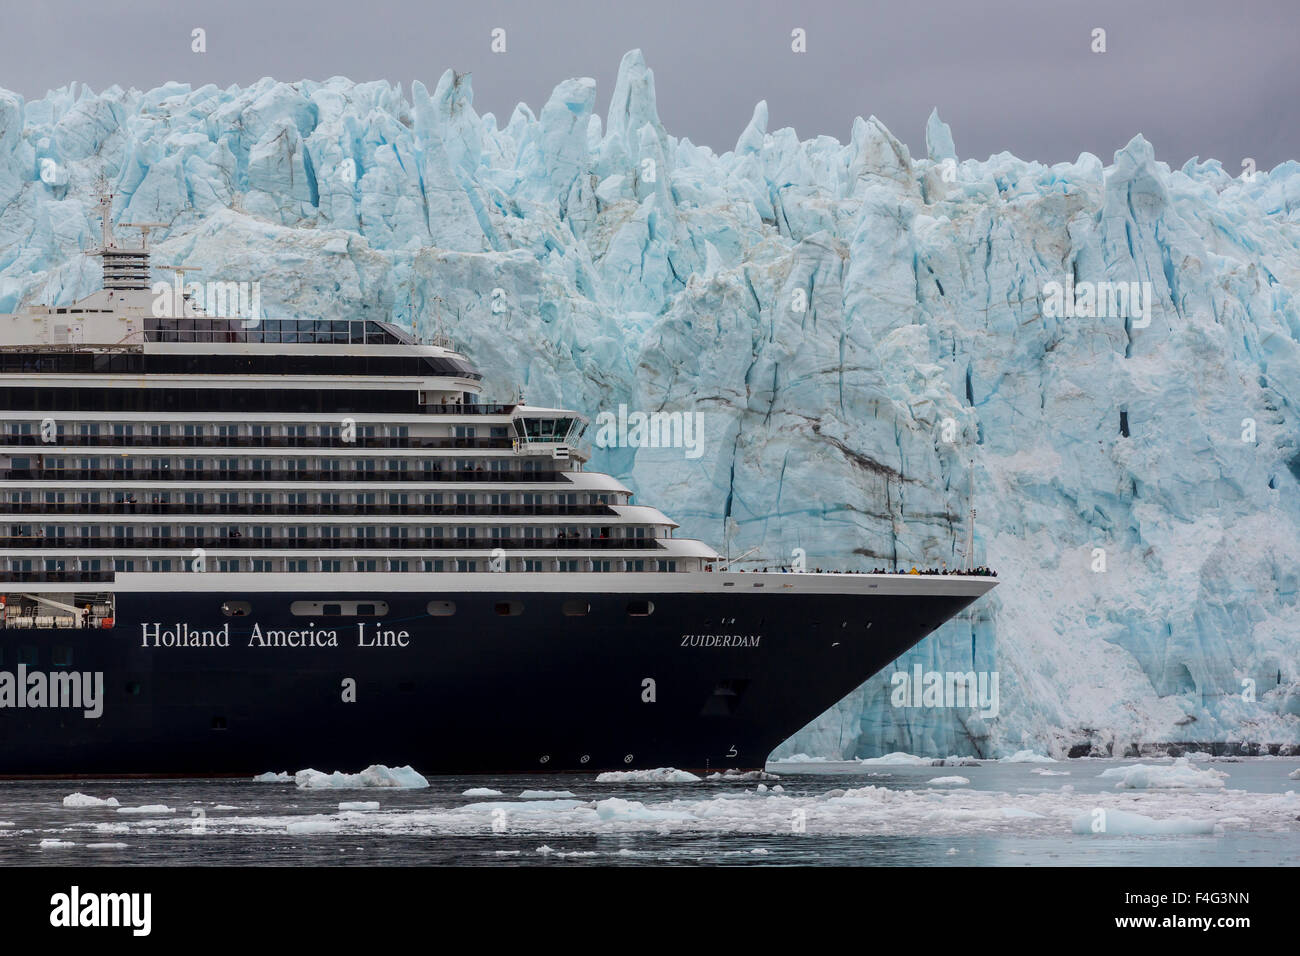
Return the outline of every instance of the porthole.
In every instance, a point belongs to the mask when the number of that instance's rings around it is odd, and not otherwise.
[[[590,605],[587,601],[579,600],[568,600],[563,603],[562,612],[564,616],[584,616],[590,613]]]
[[[251,603],[244,601],[224,601],[221,606],[221,610],[224,615],[230,617],[237,617],[248,616],[251,612]]]
[[[522,615],[524,607],[522,602],[516,601],[506,601],[494,603],[494,611],[497,616],[518,616]]]
[[[453,616],[456,612],[456,606],[455,602],[444,600],[436,600],[428,603],[427,608],[427,612],[430,616],[441,617],[448,617]]]
[[[627,614],[630,616],[643,617],[650,616],[654,610],[654,606],[652,602],[647,600],[634,600],[627,603]]]

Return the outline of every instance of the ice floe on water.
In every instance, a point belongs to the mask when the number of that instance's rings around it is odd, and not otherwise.
[[[966,785],[970,784],[970,780],[965,777],[953,775],[954,776],[943,776],[934,778],[927,782],[931,785],[943,786]]]
[[[101,798],[77,792],[63,798],[63,806],[69,808],[119,807],[119,801],[115,798]]]
[[[999,759],[999,763],[1054,763],[1058,762],[1054,758],[1044,755],[1042,755],[1030,750],[1020,750],[1013,754]]]
[[[857,761],[859,766],[932,766],[935,758],[922,757],[902,752],[892,752],[880,757],[868,758],[862,758]]]
[[[1211,835],[1217,832],[1218,825],[1213,820],[1201,820],[1186,818],[1172,818],[1157,820],[1131,811],[1098,809],[1091,812],[1076,816],[1072,822],[1071,831],[1077,835],[1121,835],[1125,836],[1186,835]]]
[[[558,800],[575,798],[575,794],[567,790],[547,790],[527,789],[522,791],[519,795],[520,799],[530,800]]]
[[[1287,776],[1291,779],[1300,780],[1300,768],[1295,769]]]
[[[776,781],[781,779],[779,775],[760,770],[746,771],[729,770],[721,772],[715,772],[707,775],[706,779],[710,781]]]
[[[658,834],[865,835],[921,837],[975,835],[1060,838],[1080,834],[1197,836],[1228,832],[1293,832],[1300,805],[1297,793],[1254,792],[1217,787],[1118,789],[1080,792],[1070,785],[1020,792],[972,789],[966,782],[946,784],[920,777],[906,790],[873,785],[850,788],[822,788],[788,783],[782,792],[761,782],[749,790],[702,788],[605,797],[489,800],[466,803],[458,792],[444,796],[430,793],[422,804],[309,814],[291,809],[212,816],[205,821],[208,833],[308,837],[324,834],[367,835],[488,835],[503,832],[552,840],[565,836],[634,833]],[[191,825],[190,819],[163,815],[109,830],[102,825],[77,824],[79,830],[126,840],[129,834],[182,832]]]
[[[289,783],[294,782],[294,776],[286,772],[267,772],[257,775],[252,778],[253,782],[274,783]]]
[[[503,792],[495,789],[484,787],[474,787],[463,791],[462,795],[468,797],[495,797],[502,796]]]
[[[1059,771],[1042,768],[1033,768],[1030,772],[1033,774],[1043,776],[1063,776],[1070,775],[1070,771]]]
[[[379,810],[381,804],[377,801],[346,801],[338,803],[339,811],[355,811],[359,812]]]
[[[622,771],[611,771],[598,774],[596,779],[598,783],[674,783],[701,782],[701,777],[690,772],[673,768],[655,768],[657,769]]]
[[[428,779],[408,765],[392,769],[383,765],[371,765],[359,773],[349,774],[336,771],[328,774],[309,768],[298,772],[293,779],[298,789],[339,789],[392,788],[415,789],[429,787]]]
[[[157,815],[172,814],[176,812],[175,809],[161,804],[151,804],[140,806],[124,806],[115,808],[117,813],[124,814],[147,815]]]
[[[1157,766],[1142,764],[1109,768],[1098,775],[1103,778],[1118,778],[1116,788],[1131,789],[1191,789],[1200,788],[1217,789],[1226,786],[1223,781],[1229,777],[1228,773],[1208,768],[1200,769],[1192,766],[1187,757],[1180,757],[1170,766]]]

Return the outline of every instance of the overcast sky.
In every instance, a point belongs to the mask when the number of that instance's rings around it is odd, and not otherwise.
[[[1298,0],[959,0],[818,0],[802,3],[778,0],[462,0],[207,0],[5,0],[0,11],[0,85],[31,99],[76,80],[99,90],[111,84],[148,88],[169,81],[244,85],[265,75],[288,81],[335,76],[434,85],[445,68],[472,72],[475,108],[505,121],[519,100],[539,110],[557,81],[573,76],[594,76],[604,112],[623,52],[639,46],[655,75],[660,115],[669,132],[723,151],[732,148],[758,100],[768,100],[772,129],[792,125],[803,139],[824,133],[846,141],[853,117],[875,114],[917,154],[924,154],[924,124],[932,106],[951,125],[959,158],[982,158],[1002,150],[1046,162],[1070,160],[1086,150],[1106,159],[1139,131],[1155,145],[1157,157],[1177,166],[1193,155],[1218,158],[1234,174],[1248,156],[1262,169],[1300,156],[1300,55],[1296,51],[1300,6]],[[191,29],[206,29],[207,53],[191,53]],[[807,53],[791,52],[791,30],[806,30]],[[491,31],[506,30],[506,53],[491,52]],[[1106,30],[1106,53],[1092,53],[1092,30]]]

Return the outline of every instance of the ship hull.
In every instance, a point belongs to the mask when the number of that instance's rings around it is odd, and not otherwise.
[[[972,594],[548,592],[259,592],[247,616],[229,618],[221,612],[222,594],[180,591],[118,593],[114,627],[101,630],[0,630],[0,673],[9,674],[14,693],[0,705],[0,776],[216,776],[303,769],[356,771],[370,764],[411,765],[423,773],[587,772],[668,766],[704,770],[760,768],[778,745],[978,597]],[[88,691],[102,674],[99,701],[73,708],[48,690],[42,707],[32,695],[33,673],[82,675]],[[386,601],[383,617],[294,616],[289,606],[304,601]],[[453,615],[432,617],[426,608],[433,601],[454,602]]]

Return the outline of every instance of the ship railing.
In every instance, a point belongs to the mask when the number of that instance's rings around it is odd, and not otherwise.
[[[58,435],[53,442],[46,442],[37,434],[0,435],[0,447],[42,447],[48,449],[57,447],[130,448],[316,448],[445,449],[449,448],[504,449],[513,447],[513,439],[506,437],[487,438],[431,437],[398,437],[388,438],[368,436],[349,441],[339,436],[306,437],[298,436],[176,436]]]
[[[0,472],[0,479],[9,480],[150,482],[155,481],[286,482],[466,482],[486,484],[499,483],[546,483],[563,481],[568,472],[555,470],[521,471],[422,469],[397,470],[377,469],[373,470],[251,469],[242,468],[224,469],[85,469],[29,469],[10,469]]]
[[[0,519],[7,515],[25,516],[36,515],[116,516],[125,515],[223,516],[228,515],[311,516],[355,516],[376,515],[407,516],[585,516],[616,517],[618,513],[608,505],[487,505],[410,503],[404,504],[199,504],[180,502],[138,502],[115,501],[97,504],[26,502],[0,504]]]
[[[484,403],[453,403],[451,404],[423,404],[418,407],[421,414],[476,415],[503,415],[512,414],[518,404]]]
[[[509,537],[402,537],[380,536],[323,537],[181,536],[154,537],[58,536],[24,536],[0,537],[0,550],[145,550],[201,548],[215,550],[320,550],[343,549],[448,550],[491,550],[497,548],[508,550],[659,550],[661,546],[656,538],[541,537],[535,538]]]
[[[0,582],[11,583],[77,583],[82,582],[93,583],[114,582],[115,578],[115,571],[0,571]]]

